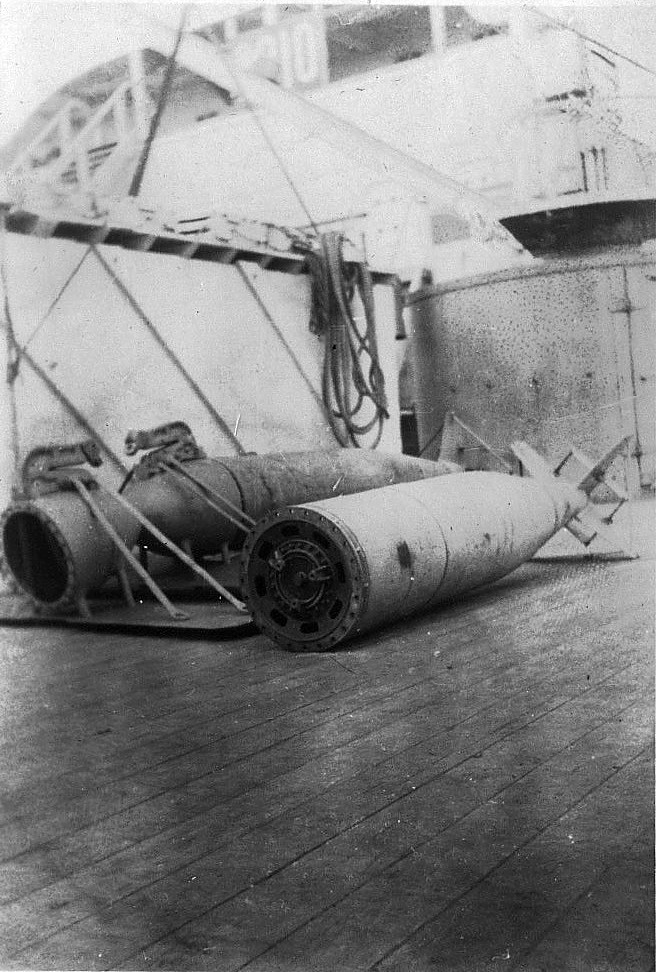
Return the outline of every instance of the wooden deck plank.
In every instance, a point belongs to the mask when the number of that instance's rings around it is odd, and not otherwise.
[[[205,684],[208,697],[212,697],[211,686],[218,681],[216,696],[228,695],[230,688],[243,688],[252,682],[253,686],[289,674],[289,667],[273,652],[266,659],[246,641],[229,646],[215,645],[208,652],[208,644],[157,638],[132,639],[124,636],[120,656],[114,648],[113,639],[106,641],[106,636],[74,632],[50,632],[52,649],[61,647],[60,653],[51,650],[46,657],[32,658],[33,634],[18,630],[11,634],[26,636],[19,659],[14,659],[14,667],[23,677],[18,680],[11,680],[11,668],[7,668],[5,687],[7,694],[3,717],[3,724],[20,738],[21,729],[26,735],[47,734],[54,724],[65,731],[70,725],[65,716],[72,718],[75,729],[84,728],[97,711],[98,704],[103,702],[108,715],[113,711],[106,705],[114,696],[124,704],[135,691],[142,701],[146,688],[153,693],[148,708],[150,720],[162,720],[197,707],[197,699],[191,698],[204,675],[208,680]],[[60,711],[53,707],[61,699],[76,697],[74,711]],[[168,690],[171,679],[175,679],[178,692],[172,695]],[[74,667],[66,673],[62,672],[64,657]],[[49,698],[49,711],[44,711],[43,698]],[[12,721],[12,702],[18,712]],[[115,719],[118,728],[124,724],[120,719]],[[303,669],[303,659],[294,668]],[[88,663],[86,656],[93,657],[93,663]],[[101,698],[98,690],[99,684],[103,690]],[[89,650],[89,637],[94,650]]]
[[[445,968],[457,970],[493,969],[497,961],[527,972],[576,968],[589,971],[600,969],[631,971],[649,967],[649,928],[650,886],[644,859],[628,856],[626,836],[613,839],[618,832],[618,803],[625,803],[626,787],[643,784],[651,775],[652,747],[624,765],[580,802],[475,885],[472,892],[458,899],[375,966],[383,972],[418,972],[443,961]],[[610,935],[595,942],[597,932],[594,921],[578,927],[580,940],[567,942],[565,948],[549,953],[549,944],[562,941],[562,928],[598,882],[606,883],[614,872],[633,875],[634,893],[626,898],[640,897],[634,924],[623,925],[625,906],[618,906],[615,916],[607,915]],[[631,832],[651,830],[642,808],[632,815]],[[614,954],[624,948],[627,954],[640,952],[640,961],[635,964],[615,964]],[[618,887],[619,897],[624,897],[624,888]],[[607,838],[600,849],[599,836]],[[587,960],[596,948],[594,960]]]
[[[80,813],[72,818],[68,801],[60,809],[61,825],[70,829],[71,819],[80,827],[84,816],[93,817],[99,800],[105,799],[107,789],[138,778],[140,785],[155,793],[189,784],[202,777],[232,767],[230,786],[234,789],[249,781],[257,766],[243,765],[249,758],[260,763],[264,774],[274,751],[279,762],[287,757],[291,741],[298,737],[300,724],[295,718],[294,702],[286,700],[279,716],[241,731],[219,733],[218,740],[186,750],[181,757],[175,751],[175,735],[168,738],[175,752],[168,752],[165,745],[160,752],[157,745],[142,748],[146,763],[131,767],[126,753],[119,753],[115,759],[107,759],[101,770],[102,774],[109,774],[109,779],[94,802],[92,792],[83,794],[86,808],[80,808]],[[322,738],[321,746],[325,749],[332,745],[328,735],[344,719],[343,726],[349,725],[346,716],[363,718],[362,714],[369,706],[373,712],[372,718],[382,721],[385,712],[401,705],[408,710],[416,703],[412,694],[413,686],[420,685],[413,676],[408,687],[404,682],[395,688],[373,685],[355,692],[333,693],[328,702],[323,700],[303,706],[301,718],[311,726],[303,731]],[[38,842],[47,839],[47,833],[60,825],[56,812],[45,821],[34,820],[31,832]],[[72,774],[68,779],[73,797],[94,780],[84,765],[80,774]],[[36,817],[49,796],[42,794],[41,800],[30,806],[30,817]],[[9,824],[0,834],[5,841],[14,839]],[[25,816],[14,823],[14,831],[25,826]],[[408,697],[400,704],[397,699],[405,693]],[[357,729],[354,722],[349,731],[353,734]],[[315,726],[311,716],[318,713]],[[120,776],[127,768],[129,776]],[[233,726],[229,717],[228,726]]]
[[[449,826],[436,838],[414,846],[412,851],[339,905],[333,907],[247,966],[255,972],[277,968],[302,969],[307,954],[313,955],[313,970],[368,968],[385,956],[386,945],[392,948],[412,927],[422,926],[380,967],[398,970],[440,968],[470,970],[493,968],[492,958],[500,959],[536,922],[556,915],[556,907],[512,888],[506,896],[480,889],[482,880],[512,858],[518,848],[527,845],[580,796],[596,791],[600,782],[618,771],[611,768],[591,767],[586,745],[584,755],[575,760],[577,792],[558,778],[556,786],[546,786],[558,771],[571,775],[573,747],[506,788],[494,791],[494,803],[472,801],[470,812]],[[387,894],[394,905],[385,922],[378,922],[381,895]],[[540,786],[539,814],[530,812],[536,806],[526,799],[526,791]],[[443,801],[451,796],[461,803],[464,791],[443,786],[440,792]],[[474,944],[478,941],[485,955],[477,954]],[[400,810],[404,829],[408,821]],[[628,763],[636,756],[631,748]]]
[[[620,969],[624,972],[649,972],[654,966],[654,935],[649,930],[653,923],[654,872],[651,855],[636,857],[621,853],[594,883],[582,893],[578,901],[573,902],[566,914],[562,914],[534,951],[518,965],[518,972],[529,972],[537,967],[548,972],[555,972],[567,967],[569,954],[577,954],[580,967],[598,970],[613,970]]]
[[[135,869],[131,861],[135,849],[125,848],[126,837],[138,837],[140,826],[144,844],[140,850],[139,860],[166,854],[167,865],[173,868],[178,858],[176,847],[180,841],[190,856],[211,852],[218,838],[206,836],[207,825],[219,811],[223,827],[221,843],[237,838],[241,831],[257,824],[261,817],[260,807],[264,804],[272,817],[276,808],[279,813],[303,799],[309,786],[314,789],[320,777],[328,789],[345,776],[345,781],[333,799],[345,799],[351,806],[356,799],[367,801],[372,787],[385,783],[385,798],[393,798],[401,760],[407,773],[413,768],[417,774],[423,762],[433,766],[435,760],[435,745],[429,751],[419,745],[401,751],[395,760],[396,749],[388,741],[385,749],[371,750],[367,768],[353,778],[353,752],[338,762],[338,770],[328,762],[311,775],[306,772],[287,774],[273,786],[265,784],[229,803],[216,805],[208,811],[188,818],[174,807],[168,831],[165,826],[167,807],[156,800],[148,802],[154,805],[143,821],[130,820],[131,811],[126,811],[107,834],[106,828],[94,829],[90,834],[80,831],[69,840],[49,849],[54,865],[69,873],[77,871],[80,847],[100,853],[100,864],[87,875],[76,873],[76,883],[97,882],[105,893],[117,895],[134,889],[148,876],[148,866]],[[487,706],[483,711],[484,722],[478,738],[470,738],[470,745],[489,743],[494,736],[490,717],[495,715],[493,707]],[[520,696],[523,709],[534,717],[536,708],[546,705],[540,697],[544,690],[540,686],[532,695]],[[114,837],[117,850],[105,860],[102,855]],[[506,714],[500,719],[507,733],[510,729]],[[152,836],[158,825],[165,828],[161,836]],[[124,862],[120,868],[115,866],[115,855]],[[112,872],[120,876],[120,885],[112,877]],[[42,867],[43,852],[36,858]],[[462,754],[450,754],[451,761]],[[453,742],[454,736],[450,733],[448,739]]]
[[[339,669],[333,669],[327,675],[317,671],[296,673],[266,680],[266,688],[259,683],[244,689],[240,702],[235,704],[234,687],[226,686],[225,694],[199,697],[191,712],[185,711],[179,725],[175,726],[176,719],[167,716],[167,729],[163,729],[161,720],[132,718],[129,725],[111,727],[111,721],[106,719],[84,741],[83,758],[79,753],[70,757],[77,761],[68,774],[59,770],[53,756],[59,756],[59,746],[68,752],[72,740],[60,741],[37,755],[32,776],[47,779],[63,791],[68,776],[92,785],[98,774],[98,761],[102,760],[103,775],[106,780],[117,779],[157,764],[158,760],[168,759],[208,744],[214,737],[219,738],[258,726],[318,700],[331,697],[340,691],[347,691],[354,679]],[[24,806],[26,801],[38,796],[39,784],[35,778],[31,793],[19,772],[15,786],[13,805]],[[5,751],[3,763],[4,776],[11,785],[12,752]],[[12,805],[11,793],[4,796],[3,804],[8,810]],[[250,701],[258,701],[257,708],[250,705]],[[74,741],[79,744],[81,740],[79,735]]]
[[[357,857],[365,857],[365,874],[372,868],[375,880],[385,864],[381,833],[387,841],[393,834],[395,853],[399,856],[413,854],[407,873],[401,863],[397,871],[407,877],[402,887],[408,886],[413,905],[408,914],[416,915],[416,889],[423,884],[414,880],[417,849],[438,826],[448,830],[461,819],[476,811],[481,799],[475,788],[473,793],[457,771],[463,767],[457,767],[432,783],[420,785],[394,806],[391,815],[381,814],[326,844],[316,853],[303,858],[302,878],[288,871],[272,878],[255,891],[249,890],[243,896],[252,907],[246,908],[243,899],[230,902],[227,919],[234,924],[239,914],[256,915],[260,930],[267,917],[281,933],[288,922],[297,924],[303,913],[310,916],[323,908],[335,910],[335,901],[353,879],[358,883]],[[305,930],[294,946],[299,962],[309,949],[315,962],[319,960],[317,941],[334,942],[336,930],[332,918],[328,930],[319,919],[311,922],[310,941],[317,947],[308,949]],[[341,914],[342,921],[349,914],[364,916],[376,913],[377,909],[361,909],[348,901]],[[333,955],[331,945],[327,945],[326,967],[344,968],[344,955]],[[493,858],[506,852],[506,846],[498,847],[488,832],[486,848]],[[349,861],[348,876],[331,870],[335,858]],[[355,932],[347,947],[356,953],[360,936]],[[335,853],[339,841],[348,841],[349,853]],[[292,959],[287,940],[282,946],[285,962]],[[261,967],[277,959],[275,951],[266,954]],[[225,916],[226,907],[215,911],[220,921]],[[399,920],[393,926],[396,935],[403,915],[399,911]],[[533,782],[537,772],[534,768],[527,775]],[[338,920],[341,941],[344,940],[342,922]],[[498,787],[503,777],[500,773],[493,785]],[[469,766],[479,767],[479,761],[469,760]],[[459,861],[458,872],[467,871]],[[193,924],[197,930],[202,926],[200,920]],[[285,918],[279,913],[284,902]],[[367,833],[369,831],[372,846],[368,846]],[[567,744],[562,751],[566,753],[572,744]],[[473,873],[477,880],[479,863]],[[246,934],[250,935],[253,929],[246,927]],[[516,785],[510,781],[510,792]],[[504,792],[502,787],[492,793]]]
[[[208,800],[210,808],[217,803],[214,793],[220,783],[220,776],[213,774],[209,780],[200,779],[201,786],[165,792],[113,816],[105,826],[77,829],[68,840],[59,840],[49,848],[56,866],[61,868],[63,859],[69,871],[85,864],[84,851],[88,846],[95,855],[108,853],[111,848],[112,834],[117,850],[124,847],[126,838],[137,840],[145,834],[151,835],[157,827],[166,829],[167,819],[171,818],[178,828],[188,818],[203,810]],[[462,702],[471,698],[475,686],[468,684],[451,695],[437,696],[429,705],[412,713],[411,722],[392,722],[382,738],[373,740],[373,747],[367,744],[367,737],[363,737],[361,746],[338,747],[321,761],[309,763],[310,774],[299,772],[295,781],[288,768],[282,776],[277,789],[288,805],[290,795],[322,779],[325,785],[330,785],[341,767],[352,774],[358,770],[357,760],[367,766],[388,757],[396,750],[404,751],[421,745],[420,727],[430,741],[443,726],[450,727],[455,716],[448,706],[454,706],[456,722]],[[531,668],[529,664],[509,675],[503,666],[500,675],[488,675],[478,687],[483,712],[495,706],[486,699],[503,685],[517,692],[525,690],[526,677],[519,678],[519,673]],[[552,697],[539,686],[533,686],[532,706]],[[603,655],[603,634],[596,632],[598,660],[608,663],[612,658]],[[575,672],[568,661],[568,671],[560,681],[567,686]],[[410,757],[431,761],[433,752],[429,751]],[[555,690],[554,674],[549,673],[550,689]],[[270,787],[263,792],[270,802],[273,792]],[[202,819],[190,822],[191,827],[202,826]],[[626,632],[630,639],[636,632],[631,626]],[[544,657],[536,657],[534,664],[544,663]],[[37,845],[39,861],[44,850]],[[492,731],[492,723],[485,723],[487,731]],[[10,891],[11,881],[6,883],[6,894]],[[395,766],[391,766],[392,775],[398,771]],[[252,796],[258,798],[257,788]]]
[[[147,669],[152,669],[152,659],[149,652],[144,662],[139,657],[139,651],[135,662],[133,651],[126,653],[120,664],[113,651],[107,658],[105,646],[101,653],[101,660],[94,663],[88,671],[77,674],[75,680],[69,680],[65,687],[69,690],[75,686],[76,682],[84,678],[92,679],[93,671],[99,676],[105,667],[104,678],[108,678],[107,667],[115,678],[123,671],[127,682],[131,677],[133,682],[142,684],[147,674]],[[193,680],[190,685],[185,685],[185,677],[191,674],[191,667],[199,663],[193,655],[190,659],[187,654],[192,650],[186,641],[182,646],[176,646],[175,651],[167,650],[157,652],[158,672],[157,676],[158,680],[157,687],[161,687],[167,677],[174,675],[179,682],[180,696],[184,697],[186,689],[193,689]],[[218,656],[221,660],[222,676],[223,681],[227,678],[226,665],[232,664],[232,674],[243,683],[249,672],[249,665],[252,661],[247,651],[242,646],[238,652],[227,652],[228,659],[225,652],[219,652]],[[491,605],[494,611],[497,598],[492,592],[486,592],[473,599],[468,611],[464,613],[464,619],[463,626],[471,631],[472,627],[480,623],[477,617]],[[272,652],[268,664],[275,664],[281,672],[289,671],[289,655],[280,657],[280,653]],[[39,705],[45,691],[50,691],[52,687],[43,669],[43,664],[39,673],[39,693],[37,697]],[[83,642],[83,651],[76,653],[73,663],[82,665],[84,656],[93,656],[94,653],[88,651],[86,643],[87,636],[79,635],[78,642]],[[369,651],[364,659],[358,657],[358,653],[351,652],[357,665],[358,662],[365,672],[369,669]],[[566,623],[567,619],[563,617],[563,605],[558,603],[556,595],[551,595],[556,601],[556,608],[560,623]],[[439,618],[440,625],[446,627],[449,621],[449,608]],[[74,714],[77,718],[84,709],[83,700],[78,699]],[[504,598],[509,608],[512,602],[512,590],[504,589]],[[97,700],[94,696],[87,704],[87,708],[91,710],[92,715],[96,710]],[[297,656],[292,663],[296,669],[303,662],[303,656]],[[184,652],[186,667],[179,664],[179,658],[181,647]],[[45,729],[51,731],[53,715],[49,713]],[[205,652],[205,668],[212,665],[212,657]],[[262,659],[261,652],[257,657],[256,662],[261,668],[268,662]],[[447,629],[448,636],[452,638],[456,626],[452,623]],[[30,713],[29,723],[30,729],[34,729],[34,713]],[[519,585],[518,593],[520,597],[527,593],[526,589]],[[149,714],[151,719],[161,717],[151,708]],[[57,673],[62,667],[62,658],[57,657]],[[565,577],[569,592],[568,597],[572,597],[572,586]],[[455,605],[455,611],[462,615],[462,605]],[[58,633],[60,638],[64,637],[68,645],[69,634]],[[122,693],[128,686],[121,683],[119,687]],[[26,652],[30,651],[31,642],[28,638]],[[25,706],[25,698],[20,698],[21,706]],[[547,619],[543,614],[541,623],[544,625]],[[4,719],[7,720],[7,713],[5,709]],[[385,646],[389,652],[389,642]],[[306,660],[306,664],[310,665],[311,661]],[[398,631],[394,630],[394,635],[398,635]],[[24,720],[24,714],[21,708],[21,713]],[[26,684],[24,680],[18,684]],[[200,650],[195,646],[196,653]],[[485,604],[485,600],[492,603]],[[190,646],[195,647],[193,641]],[[599,569],[597,564],[595,571]],[[424,622],[418,622],[420,626]],[[96,638],[95,644],[99,644]],[[27,633],[21,632],[22,636]]]
[[[505,843],[509,830],[538,846],[536,802],[555,814],[582,781],[630,771],[611,767],[644,742],[646,712],[652,711],[643,686],[651,658],[651,564],[639,564],[527,566],[525,573],[471,599],[371,636],[334,655],[290,655],[272,648],[261,638],[233,644],[138,642],[94,636],[92,641],[51,632],[13,643],[7,668],[9,737],[0,757],[16,749],[14,798],[1,831],[10,857],[0,869],[2,956],[8,967],[77,968],[235,968],[263,953],[259,963],[323,961],[333,940],[343,938],[345,968],[361,968],[418,935],[416,926],[452,909],[456,876],[471,902],[504,873],[503,860],[521,852]],[[446,848],[460,826],[468,853],[451,862]],[[507,829],[498,830],[501,811],[491,801],[502,778]],[[370,911],[370,933],[357,932],[358,901]],[[623,707],[634,716],[613,736],[608,727]],[[436,906],[421,881],[432,873],[434,895],[448,889]],[[598,859],[591,879],[607,899]],[[558,921],[559,900],[549,898],[549,918]],[[540,938],[527,909],[525,927]],[[511,778],[518,765],[525,784]],[[49,732],[53,744],[38,748]],[[578,928],[591,917],[583,909]],[[80,759],[69,752],[76,740]]]
[[[269,869],[275,868],[277,862],[271,859],[272,848],[275,853],[286,854],[285,845],[289,840],[290,830],[290,821],[282,820],[275,826],[267,828],[268,833],[261,832],[247,841],[241,840],[242,849],[246,850],[246,861],[269,862]],[[213,895],[220,893],[225,894],[225,873],[221,873],[221,880],[217,883],[217,877],[212,866],[206,889],[199,883],[198,888],[205,902]],[[187,906],[193,911],[198,905],[193,894],[191,900],[187,899],[183,904],[176,903],[174,911],[178,918],[182,917]],[[320,877],[326,874],[326,867],[321,860],[318,871],[312,874],[312,883],[317,882],[323,887]],[[405,809],[403,832],[406,837],[411,833],[407,807]],[[197,880],[200,878],[203,868],[207,862],[197,862],[197,866],[192,869],[198,873],[190,875]],[[346,860],[351,868],[354,856],[350,853],[344,856],[339,855],[335,858],[339,861]],[[297,830],[300,825],[302,834],[306,823],[302,817],[297,825],[296,818],[294,824]],[[249,868],[245,872],[237,871],[232,876],[242,881]],[[330,859],[334,867],[335,854],[333,845],[330,849]],[[179,886],[181,879],[180,874],[172,888]],[[444,781],[438,781],[440,790],[444,788]],[[169,891],[163,891],[164,897],[169,898]],[[380,847],[378,847],[377,862],[380,857]],[[397,813],[395,808],[392,813],[392,818]],[[231,863],[234,867],[234,852]],[[105,920],[111,920],[108,913]],[[129,907],[134,908],[134,900]],[[341,799],[337,805],[341,807]],[[256,875],[251,871],[251,877]],[[329,815],[330,822],[333,815]]]

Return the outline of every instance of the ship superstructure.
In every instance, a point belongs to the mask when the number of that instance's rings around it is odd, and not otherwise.
[[[316,344],[306,331],[309,290],[292,251],[297,240],[332,229],[385,280],[416,289],[422,278],[441,284],[484,272],[526,273],[529,289],[544,259],[573,259],[610,253],[612,267],[621,266],[628,246],[639,277],[628,302],[641,308],[653,228],[654,149],[635,98],[625,97],[623,62],[582,30],[545,9],[443,7],[266,5],[226,8],[219,19],[190,24],[178,53],[167,98],[136,200],[128,191],[154,115],[175,38],[175,27],[131,13],[134,47],[55,91],[5,150],[9,197],[30,216],[9,218],[14,232],[99,246],[114,242],[132,254],[115,254],[110,294],[123,284],[136,296],[129,311],[162,327],[182,358],[189,354],[191,312],[218,336],[220,351],[208,353],[205,331],[192,370],[220,375],[220,405],[258,448],[314,445],[303,436],[331,442],[317,401]],[[566,338],[560,372],[545,361],[526,378],[542,390],[509,416],[496,378],[493,398],[477,416],[480,374],[496,373],[496,364],[465,366],[455,385],[448,354],[440,361],[438,333],[431,324],[428,344],[415,347],[424,369],[418,391],[404,368],[400,409],[420,450],[437,443],[445,409],[454,408],[477,428],[500,414],[489,435],[507,444],[505,425],[529,414],[528,438],[540,427],[547,382],[566,388],[569,355]],[[49,271],[23,301],[26,318],[55,313],[35,339],[59,374],[40,366],[53,382],[63,378],[67,400],[78,401],[81,391],[48,341],[61,312],[63,346],[90,323],[86,294],[97,287],[107,318],[102,331],[114,344],[124,342],[122,314],[87,265],[52,313],[48,307],[77,260],[75,248],[12,238],[17,261],[12,297],[21,309],[20,284],[48,264]],[[571,377],[583,396],[555,395],[557,413],[597,410],[600,421],[565,425],[541,439],[542,448],[559,451],[580,433],[590,453],[631,432],[647,441],[641,402],[655,380],[646,356],[639,377],[630,370],[646,324],[635,316],[618,341],[616,394],[605,386],[586,391],[591,375],[608,368],[608,351]],[[417,330],[402,320],[403,289],[391,287],[378,312],[383,315],[380,343],[392,409],[387,446],[399,444],[397,385],[404,338]],[[275,356],[259,328],[275,323],[288,346],[274,371],[268,366],[266,402],[253,406],[263,388],[261,356],[235,379],[233,367],[246,361],[237,332],[243,306],[257,315],[247,348]],[[286,404],[290,347],[305,372],[292,414]],[[21,408],[29,426],[39,430],[46,400],[28,389]],[[96,393],[78,411],[106,424],[108,392]],[[242,278],[229,298],[243,256],[256,264],[255,295]],[[178,417],[161,414],[161,394],[155,383],[145,426]],[[463,311],[488,344],[496,324]],[[510,329],[532,330],[523,296]],[[193,262],[203,255],[216,265],[195,268],[193,281],[174,256]],[[545,290],[544,320],[558,316],[557,292]],[[147,367],[140,372],[142,404],[151,399]],[[617,427],[601,435],[609,410],[618,417]],[[595,306],[608,304],[594,276]],[[104,362],[98,376],[115,387]],[[132,420],[125,414],[117,443]],[[612,278],[612,293],[622,291],[622,281]],[[282,305],[270,291],[279,281]],[[511,235],[494,232],[500,219]],[[566,299],[579,300],[578,284]],[[76,374],[84,357],[78,344]],[[572,320],[583,319],[572,304]]]
[[[499,217],[512,217],[515,232],[523,215],[603,201],[641,199],[653,193],[655,154],[644,98],[625,65],[602,44],[547,11],[524,8],[268,5],[228,9],[222,20],[202,24],[196,34],[233,58],[233,63],[321,106],[488,198]],[[129,160],[144,137],[166,61],[165,55],[147,46],[94,69],[52,95],[9,148],[10,178],[22,186],[34,181],[54,192],[76,191],[119,199],[125,192]],[[366,238],[369,255],[410,274],[423,259],[440,278],[491,268],[490,253],[472,245],[470,227],[413,188],[371,170],[323,141],[320,131],[313,138],[262,119],[318,224],[334,222]],[[222,88],[180,64],[177,69],[145,193],[155,196],[166,174],[167,199],[188,206],[210,199],[242,214],[306,224],[307,220],[246,112],[243,95],[229,82]],[[236,172],[233,158],[241,149],[250,163]],[[534,247],[537,233],[526,232]]]

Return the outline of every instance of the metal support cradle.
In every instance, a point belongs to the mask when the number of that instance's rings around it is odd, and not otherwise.
[[[192,570],[239,611],[245,611],[245,606],[242,601],[233,596],[226,588],[217,581],[201,566],[157,528],[152,522],[121,495],[113,494],[115,499],[129,512],[133,515],[138,522],[178,559]]]
[[[131,552],[95,502],[86,486],[76,478],[71,477],[71,482],[83,501],[98,521],[123,557],[143,581],[155,597],[174,620],[188,620],[189,616],[184,612],[175,607],[141,564]],[[88,607],[82,598],[78,603],[78,607],[84,615],[88,614]],[[121,571],[119,567],[119,576],[122,586],[125,592],[126,581],[121,575]]]

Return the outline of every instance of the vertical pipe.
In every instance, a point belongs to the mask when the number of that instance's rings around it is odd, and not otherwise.
[[[610,267],[606,275],[607,289],[604,287],[605,304],[600,303],[600,307],[608,309],[609,323],[614,345],[618,407],[621,434],[635,436],[637,449],[637,408],[634,396],[635,381],[630,343],[630,333],[627,326],[626,299],[627,294],[624,268]],[[627,491],[631,495],[639,495],[640,488],[639,463],[626,462]]]
[[[437,459],[439,455],[441,427],[448,409],[454,407],[455,396],[446,388],[447,372],[446,362],[448,353],[447,338],[442,321],[442,307],[443,297],[438,293],[427,290],[411,305],[410,338],[411,363],[413,372],[419,455],[429,459]]]
[[[640,436],[640,424],[637,398],[638,394],[635,366],[634,349],[633,322],[632,316],[633,308],[629,290],[627,266],[623,265],[622,270],[623,306],[622,312],[625,317],[628,349],[629,368],[634,426],[633,434],[635,445],[632,453],[636,460],[640,485],[643,485],[642,455],[643,455]]]
[[[8,431],[6,446],[7,459],[3,455],[0,471],[0,482],[2,486],[2,499],[5,503],[9,501],[16,485],[20,458],[20,442],[15,391],[15,381],[18,371],[18,351],[9,301],[6,254],[6,215],[3,208],[0,212],[0,279],[3,291],[3,324],[5,331],[4,353],[5,357],[2,379],[2,428]],[[5,454],[5,442],[1,451]],[[7,472],[3,467],[7,465]]]

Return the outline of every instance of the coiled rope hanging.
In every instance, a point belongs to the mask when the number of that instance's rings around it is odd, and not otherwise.
[[[310,326],[312,332],[323,337],[325,346],[322,385],[322,395],[331,429],[341,446],[376,448],[382,435],[384,421],[389,418],[384,377],[379,360],[377,345],[372,280],[368,267],[360,263],[347,271],[342,258],[342,236],[332,232],[319,236],[320,250],[312,250],[307,256],[312,280],[312,308]],[[353,309],[358,298],[363,310],[364,328],[360,329]]]
[[[244,100],[254,121],[320,242],[319,249],[306,248],[301,241],[296,241],[297,248],[305,250],[312,281],[312,305],[310,328],[313,332],[324,337],[325,347],[322,383],[322,397],[329,424],[341,447],[376,448],[381,438],[385,419],[389,418],[383,371],[380,366],[376,338],[372,279],[367,267],[360,265],[348,273],[342,261],[342,237],[336,233],[320,234],[307,204],[258,115],[258,110],[248,97],[237,75],[228,64],[235,86]],[[356,291],[363,308],[365,327],[363,334],[359,329],[352,310]],[[364,358],[369,358],[369,365],[364,364]]]

